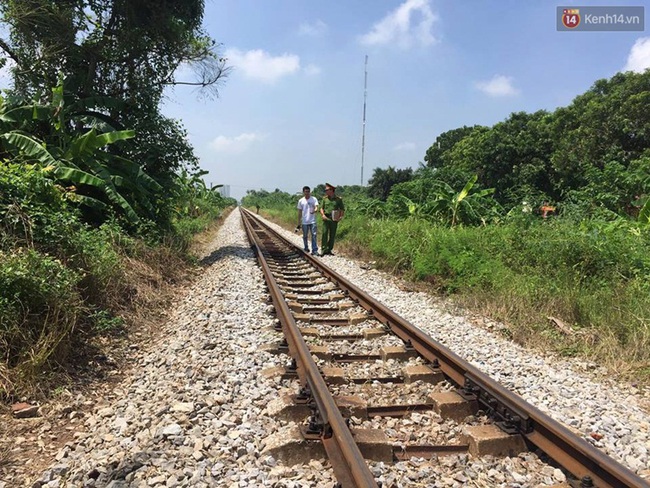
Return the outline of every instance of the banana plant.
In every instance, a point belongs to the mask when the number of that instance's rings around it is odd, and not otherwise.
[[[161,192],[161,186],[144,172],[139,164],[106,151],[108,145],[135,137],[134,131],[122,129],[119,124],[103,113],[91,109],[96,106],[107,108],[119,108],[121,102],[105,97],[96,97],[85,100],[74,100],[64,96],[63,80],[52,90],[52,100],[48,106],[34,103],[10,107],[0,96],[0,136],[4,150],[19,159],[40,164],[49,169],[53,179],[72,185],[73,192],[68,196],[73,200],[96,209],[106,208],[101,196],[122,210],[125,215],[133,224],[140,219],[127,197],[133,199],[150,212],[154,212],[152,203],[155,192]],[[43,136],[39,137],[34,129],[36,122]],[[84,187],[93,190],[84,192]],[[84,131],[84,127],[92,127]]]
[[[83,151],[74,159],[81,159],[92,171],[83,170],[72,160],[56,157],[39,141],[29,135],[13,132],[0,134],[0,138],[6,142],[6,147],[16,156],[27,162],[35,162],[41,165],[51,172],[57,180],[79,186],[89,186],[100,190],[109,200],[122,209],[129,220],[135,223],[139,218],[129,203],[118,191],[113,180],[113,176],[107,171],[106,167],[92,157],[80,157]],[[104,208],[102,204],[91,197],[78,195],[82,198],[72,198],[77,201],[95,208]],[[81,137],[81,139],[91,139],[93,130]],[[132,137],[132,134],[124,134],[116,139]],[[80,143],[76,146],[84,147],[84,143]],[[82,150],[87,152],[90,148],[86,147]],[[108,143],[106,137],[103,142]],[[100,141],[95,141],[96,146]]]
[[[368,216],[372,218],[377,218],[379,219],[384,218],[388,215],[388,211],[386,207],[386,203],[378,199],[370,198],[364,198],[357,203],[354,211]]]
[[[469,199],[471,190],[479,177],[477,175],[473,175],[460,192],[453,196],[451,208],[451,225],[452,227],[457,224],[459,215],[461,211],[470,214],[477,214],[473,205],[473,204],[477,199],[482,198],[493,193],[495,189],[487,189],[476,192],[474,192]]]
[[[495,189],[485,189],[473,192],[472,190],[478,178],[477,175],[473,175],[467,182],[464,187],[460,192],[456,192],[450,185],[442,181],[438,181],[434,193],[435,197],[431,201],[427,202],[427,210],[431,213],[439,215],[443,215],[447,217],[452,228],[461,223],[471,223],[482,219],[482,215],[486,209],[486,197],[493,193]]]
[[[180,173],[176,177],[176,188],[174,194],[176,202],[176,211],[179,216],[184,217],[196,217],[201,211],[198,206],[199,202],[205,202],[210,204],[219,206],[222,202],[222,198],[218,191],[224,185],[215,185],[208,189],[203,177],[210,172],[203,170],[193,173],[189,173],[186,169],[182,169]]]

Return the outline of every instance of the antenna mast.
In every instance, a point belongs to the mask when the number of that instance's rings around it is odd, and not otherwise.
[[[364,94],[363,113],[362,132],[361,155],[361,187],[364,183],[363,174],[364,161],[365,143],[365,137],[366,115],[366,109],[367,87],[367,69],[368,55],[365,56],[364,75]]]

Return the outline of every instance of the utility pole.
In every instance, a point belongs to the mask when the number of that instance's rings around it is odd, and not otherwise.
[[[367,69],[368,55],[365,56],[364,75],[364,94],[363,113],[362,132],[361,155],[361,187],[364,183],[363,174],[364,163],[365,141],[366,112],[367,85]]]

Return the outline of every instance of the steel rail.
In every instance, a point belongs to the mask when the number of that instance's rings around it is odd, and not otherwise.
[[[242,218],[247,234],[256,254],[266,280],[276,312],[289,346],[290,353],[297,362],[297,371],[303,387],[308,384],[322,421],[323,426],[321,440],[331,461],[332,467],[339,483],[345,488],[379,488],[352,435],[312,357],[309,348],[303,338],[288,306],[262,252],[261,242],[242,212]]]
[[[632,471],[573,433],[566,427],[487,376],[468,362],[388,308],[318,260],[305,253],[305,257],[313,262],[333,283],[347,292],[349,296],[402,339],[413,346],[417,352],[441,370],[450,381],[457,385],[466,398],[476,400],[500,417],[507,426],[524,436],[528,441],[542,450],[578,479],[592,478],[593,486],[600,488],[650,488],[650,484]],[[284,242],[302,252],[301,248],[282,236],[278,235]],[[261,224],[275,233],[268,225],[258,220]]]

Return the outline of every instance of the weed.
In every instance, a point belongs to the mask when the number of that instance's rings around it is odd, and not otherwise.
[[[125,324],[123,318],[113,316],[106,310],[98,310],[89,315],[89,320],[93,323],[93,328],[97,333],[104,334],[115,331],[121,330]]]

